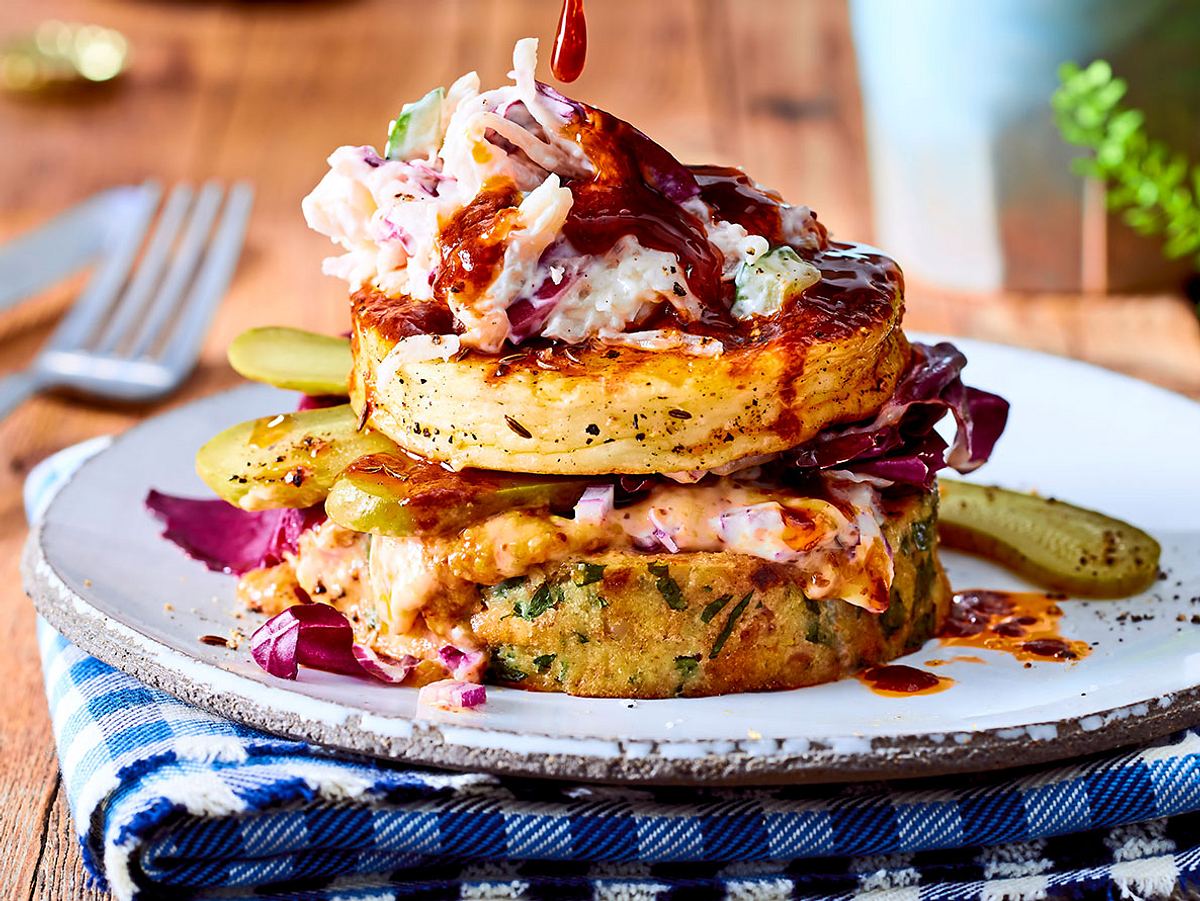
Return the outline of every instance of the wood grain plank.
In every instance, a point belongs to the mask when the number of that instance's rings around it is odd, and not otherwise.
[[[714,91],[725,95],[717,102],[725,161],[743,166],[758,182],[778,189],[789,202],[810,205],[838,237],[869,242],[872,233],[861,119],[861,106],[845,4],[823,0],[760,0],[752,6],[742,0],[707,0],[706,58],[714,61],[709,77]]]
[[[84,870],[80,846],[74,831],[65,795],[59,782],[50,810],[45,840],[29,894],[31,901],[104,901],[111,896],[96,887]]]

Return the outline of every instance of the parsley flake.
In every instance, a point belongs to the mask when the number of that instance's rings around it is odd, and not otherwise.
[[[735,606],[731,611],[709,655],[709,659],[715,659],[720,653],[731,634],[736,623],[747,607],[754,593],[752,590],[746,594]]]
[[[676,610],[683,610],[687,608],[687,603],[683,596],[680,586],[670,574],[669,566],[665,564],[648,564],[648,571],[656,577],[656,587],[669,608]]]
[[[543,582],[528,599],[518,600],[513,607],[513,614],[525,620],[532,621],[556,605],[561,599],[561,595],[553,590],[549,582]]]
[[[732,599],[732,594],[724,594],[710,602],[703,610],[700,618],[703,623],[709,623]]]
[[[604,564],[599,564],[587,562],[575,564],[572,574],[572,580],[574,584],[581,587],[596,583],[603,580],[606,567]]]

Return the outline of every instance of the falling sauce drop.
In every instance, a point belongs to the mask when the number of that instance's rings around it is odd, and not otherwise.
[[[557,28],[551,62],[551,68],[554,75],[560,82],[574,82],[582,72],[586,58],[587,38],[583,0],[564,0]]]

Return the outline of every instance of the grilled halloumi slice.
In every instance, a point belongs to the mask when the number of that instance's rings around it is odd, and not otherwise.
[[[686,345],[653,351],[594,340],[580,345],[553,344],[504,356],[459,350],[452,334],[439,336],[413,322],[426,312],[421,303],[362,290],[354,299],[352,403],[371,425],[414,454],[458,468],[472,467],[514,472],[571,474],[664,473],[717,468],[749,457],[783,451],[803,443],[827,426],[871,417],[892,393],[909,359],[908,344],[899,326],[903,307],[901,274],[886,258],[847,254],[844,262],[851,274],[799,299],[777,315],[752,318],[721,334],[685,337]]]

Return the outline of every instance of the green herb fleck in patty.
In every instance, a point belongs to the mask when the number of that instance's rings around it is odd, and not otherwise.
[[[576,586],[585,586],[602,581],[606,567],[604,564],[599,564],[587,562],[584,562],[575,564],[572,574],[572,580]]]
[[[701,614],[701,621],[708,624],[732,599],[732,594],[725,594],[715,599],[707,605],[706,605]]]
[[[736,623],[747,607],[755,592],[751,591],[746,594],[735,606],[731,611],[709,655],[709,659],[716,659],[731,634]]]
[[[683,610],[687,608],[687,602],[683,597],[681,587],[670,574],[669,565],[658,563],[648,565],[648,571],[656,577],[656,587],[666,603],[672,610]]]
[[[493,657],[491,664],[491,673],[499,682],[520,682],[527,678],[527,674],[518,668],[508,654],[512,654],[511,649],[506,654],[500,653]]]
[[[520,618],[532,621],[553,607],[561,600],[561,596],[552,590],[550,583],[544,581],[528,599],[519,600],[514,604],[513,613]]]

